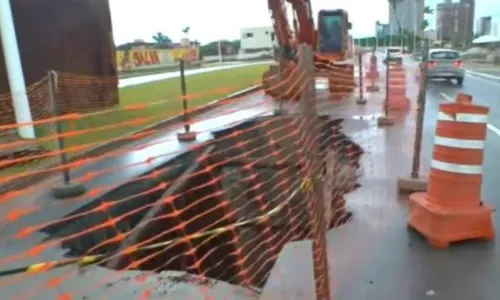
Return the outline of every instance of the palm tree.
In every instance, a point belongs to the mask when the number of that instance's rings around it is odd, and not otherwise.
[[[191,28],[188,26],[183,29],[182,30],[183,33],[187,36],[188,35]]]
[[[427,41],[427,36],[425,35],[425,31],[429,25],[429,23],[427,19],[425,19],[422,21],[421,28],[421,34]],[[432,15],[434,12],[435,11],[428,6],[425,6],[424,9],[423,14],[424,12],[424,17],[430,15]]]
[[[158,32],[152,37],[158,45],[159,44],[171,44],[172,42],[172,40],[167,36],[160,32]]]

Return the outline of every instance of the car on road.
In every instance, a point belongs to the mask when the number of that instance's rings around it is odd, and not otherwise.
[[[386,50],[386,58],[384,59],[384,63],[388,63],[387,62],[391,63],[395,63],[402,64],[402,49],[399,47],[388,47]]]
[[[451,49],[429,49],[429,58],[427,66],[427,79],[438,79],[455,80],[460,87],[463,83],[465,71],[464,68],[464,64],[462,60],[459,52]]]

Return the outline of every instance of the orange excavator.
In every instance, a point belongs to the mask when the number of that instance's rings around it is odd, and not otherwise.
[[[351,28],[346,11],[341,9],[331,10],[320,10],[318,17],[318,30],[315,29],[310,0],[268,0],[268,5],[271,15],[276,36],[279,46],[276,56],[279,64],[271,66],[269,70],[264,73],[263,80],[263,86],[268,94],[281,100],[297,100],[300,96],[298,91],[301,87],[297,72],[293,72],[297,64],[297,44],[310,44],[315,52],[314,60],[318,76],[328,78],[330,93],[348,93],[354,90],[354,71],[352,41],[348,32]],[[290,3],[293,9],[293,21],[294,33],[290,27],[286,7],[286,3]],[[286,80],[287,84],[278,84]]]

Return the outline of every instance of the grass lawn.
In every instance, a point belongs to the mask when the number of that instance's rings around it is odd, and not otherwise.
[[[92,147],[118,137],[153,124],[182,112],[181,89],[179,78],[122,88],[119,91],[120,106],[117,110],[106,111],[101,114],[86,117],[77,121],[65,122],[63,126],[65,132],[71,132],[76,135],[65,138],[66,147],[72,147],[93,144]],[[194,75],[186,77],[187,94],[193,96],[188,101],[188,108],[191,109],[217,99],[223,98],[235,92],[258,84],[264,72],[268,69],[268,65],[257,65]],[[50,163],[46,160],[10,167],[6,169],[0,170],[0,174],[14,173],[31,168],[38,164],[46,164]],[[54,127],[41,126],[36,130],[43,135],[54,134]],[[145,105],[141,109],[125,110],[120,108],[139,104]],[[55,141],[44,143],[43,147],[55,149]],[[79,151],[68,154],[73,155]]]
[[[182,112],[181,90],[180,79],[176,78],[167,80],[119,89],[120,107],[137,104],[145,104],[143,108],[135,110],[118,110],[95,116],[87,117],[67,126],[65,130],[87,130],[93,128],[105,128],[122,122],[123,126],[96,131],[67,139],[68,146],[80,145],[91,142],[99,142],[108,140],[155,123]],[[187,94],[194,98],[188,100],[188,108],[191,109],[217,99],[222,98],[239,90],[258,84],[262,75],[268,67],[267,65],[259,65],[205,73],[186,77]],[[145,123],[135,125],[130,123],[141,118],[146,118]],[[228,91],[219,90],[227,87]]]

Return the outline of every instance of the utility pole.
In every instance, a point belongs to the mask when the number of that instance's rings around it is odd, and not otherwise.
[[[8,77],[10,92],[12,96],[13,107],[17,124],[19,124],[18,129],[18,133],[21,138],[28,139],[35,139],[35,131],[32,122],[32,118],[21,61],[11,7],[10,0],[0,0],[0,33],[7,75]]]
[[[218,42],[218,49],[219,59],[219,63],[222,63],[223,62],[222,49],[222,44],[220,39]]]

